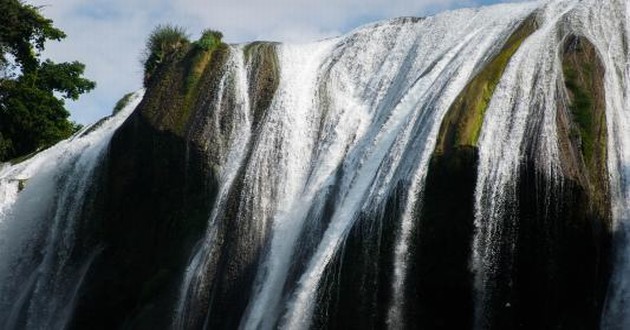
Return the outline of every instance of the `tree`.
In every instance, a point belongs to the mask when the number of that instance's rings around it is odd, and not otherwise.
[[[73,134],[80,127],[69,120],[70,113],[64,107],[66,99],[76,100],[82,94],[92,90],[95,86],[94,82],[82,77],[85,67],[81,62],[55,63],[49,59],[41,61],[40,56],[47,40],[59,41],[66,36],[64,32],[54,27],[53,22],[40,14],[40,8],[25,3],[20,0],[0,0],[0,12],[3,16],[0,22],[0,162],[33,152],[41,148],[49,146]]]

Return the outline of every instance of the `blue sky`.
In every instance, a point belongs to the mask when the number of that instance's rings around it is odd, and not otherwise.
[[[125,93],[136,90],[142,86],[142,71],[140,59],[146,38],[154,26],[163,23],[177,24],[187,29],[194,40],[205,27],[223,31],[225,42],[234,43],[256,40],[268,40],[292,42],[304,42],[341,34],[368,22],[400,16],[423,16],[454,8],[473,7],[503,2],[517,2],[513,0],[284,0],[68,0],[26,0],[31,4],[42,6],[43,15],[54,20],[54,24],[66,32],[68,37],[61,42],[48,43],[45,55],[57,61],[78,60],[86,64],[86,76],[97,82],[97,88],[90,93],[82,96],[79,101],[67,103],[74,121],[86,124],[110,114],[114,104]]]

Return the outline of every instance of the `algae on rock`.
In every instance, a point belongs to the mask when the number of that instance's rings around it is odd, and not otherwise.
[[[537,29],[537,24],[535,16],[529,16],[516,30],[510,37],[502,49],[463,90],[452,105],[442,123],[436,149],[437,154],[445,153],[452,148],[460,146],[476,146],[484,119],[484,115],[495,89],[501,78],[510,60],[525,39]]]

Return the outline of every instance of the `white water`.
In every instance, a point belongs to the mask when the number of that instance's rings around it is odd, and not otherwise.
[[[144,96],[142,91],[136,93],[128,105],[114,117],[108,119],[92,131],[86,128],[73,137],[37,154],[31,158],[15,165],[5,164],[0,171],[0,230],[0,329],[64,329],[71,317],[78,290],[89,267],[100,250],[99,246],[90,246],[90,251],[83,251],[86,247],[79,242],[80,228],[87,219],[82,218],[82,207],[88,203],[86,199],[95,183],[95,172],[102,160],[113,132],[127,117]],[[71,262],[71,257],[80,256],[81,261],[78,265]],[[19,181],[25,182],[25,188],[18,193]]]
[[[183,275],[172,327],[182,330],[196,324],[196,319],[213,284],[209,269],[218,249],[218,225],[239,174],[244,176],[234,222],[250,221],[260,234],[245,238],[264,248],[248,305],[240,322],[240,329],[305,329],[311,327],[321,288],[336,257],[343,253],[344,241],[361,215],[377,214],[399,184],[403,185],[403,207],[395,235],[390,290],[386,323],[390,329],[406,328],[404,316],[409,254],[428,165],[442,118],[459,92],[496,52],[525,17],[538,8],[539,29],[522,44],[507,68],[489,104],[480,139],[479,173],[475,198],[475,234],[472,260],[476,290],[476,328],[483,328],[498,266],[509,266],[512,249],[503,250],[497,242],[514,242],[518,221],[510,217],[516,210],[516,182],[532,130],[536,129],[535,149],[536,165],[552,182],[560,172],[555,116],[562,69],[559,56],[564,35],[570,32],[585,36],[596,46],[604,62],[609,145],[609,165],[615,230],[619,238],[618,257],[602,323],[604,329],[630,329],[630,192],[630,63],[628,45],[630,4],[623,0],[560,0],[453,11],[422,20],[400,19],[364,27],[342,37],[303,45],[277,45],[281,82],[263,121],[254,132],[248,77],[251,69],[244,56],[244,45],[232,47],[211,113],[215,131],[221,131],[222,115],[232,116],[226,135],[209,137],[220,140],[217,158],[218,193],[205,236],[193,254]],[[81,216],[81,209],[111,136],[141,98],[141,92],[130,106],[92,133],[63,142],[17,165],[0,165],[0,329],[14,329],[25,319],[27,328],[64,328],[70,320],[80,285],[101,248],[97,245],[80,254],[81,264],[69,264],[70,254],[77,254]],[[334,209],[316,242],[299,242],[313,216],[310,211],[321,209],[328,192],[335,190]],[[234,96],[234,107],[222,110],[223,98]],[[306,264],[298,266],[296,256],[305,254]],[[23,191],[18,192],[21,180],[27,180]]]
[[[370,90],[359,98],[373,115],[367,131],[352,147],[341,165],[345,171],[341,186],[341,199],[336,202],[336,209],[325,232],[287,305],[281,326],[291,329],[309,327],[320,282],[330,262],[336,254],[357,217],[362,212],[369,213],[382,206],[385,198],[401,180],[409,182],[406,206],[403,216],[394,261],[394,281],[392,285],[392,299],[388,321],[390,327],[399,328],[405,324],[402,318],[403,290],[406,268],[407,244],[413,224],[413,209],[423,185],[429,160],[443,115],[475,71],[496,49],[509,35],[511,31],[531,10],[532,6],[519,6],[502,20],[496,21],[487,19],[496,15],[493,10],[505,12],[504,8],[496,7],[479,11],[460,11],[433,17],[415,24],[407,24],[394,31],[386,29],[357,32],[370,34],[365,44],[356,41],[348,45],[352,52],[367,53],[370,60],[387,59],[380,66],[391,71],[380,71],[375,75],[360,71],[351,73],[355,78],[348,81],[350,85],[356,81],[356,77],[370,76],[371,84],[382,86],[386,89]],[[375,56],[373,47],[392,39],[397,43],[393,46],[378,49],[381,53]],[[395,76],[391,84],[381,84],[380,78]],[[336,65],[345,64],[342,58]],[[390,97],[379,97],[388,93]],[[396,57],[399,52],[404,57]]]
[[[605,67],[606,112],[608,129],[608,167],[610,178],[615,234],[618,238],[616,269],[609,291],[601,326],[606,329],[626,329],[630,327],[630,315],[628,311],[630,298],[630,243],[630,124],[630,89],[628,37],[629,3],[623,0],[543,1],[539,13],[540,29],[524,42],[511,61],[493,97],[485,118],[480,141],[480,164],[476,195],[476,233],[473,250],[473,267],[476,274],[476,328],[481,329],[486,326],[486,305],[491,298],[494,277],[498,268],[500,258],[510,258],[510,251],[501,250],[498,242],[513,241],[519,224],[512,216],[517,208],[515,194],[518,169],[525,155],[526,139],[526,129],[536,120],[541,127],[533,134],[544,139],[536,148],[536,162],[548,179],[553,180],[559,171],[559,162],[555,123],[556,101],[559,97],[558,80],[562,69],[559,57],[564,36],[570,33],[585,36],[594,44]]]
[[[273,165],[280,177],[276,185],[283,188],[275,194],[277,201],[276,212],[272,217],[273,235],[268,260],[257,277],[258,284],[245,319],[244,328],[272,328],[279,312],[278,305],[281,298],[284,284],[290,263],[292,247],[297,239],[308,208],[300,196],[303,191],[312,158],[317,136],[317,125],[321,119],[317,110],[317,102],[315,94],[319,68],[327,51],[332,47],[333,41],[302,46],[281,46],[278,50],[279,61],[281,70],[281,81],[270,109],[269,120],[265,125],[262,141],[279,141],[275,143],[261,143],[255,151],[255,156],[249,168],[253,169],[266,165],[265,160],[275,153],[275,149],[279,147],[281,154],[274,158],[279,161]],[[334,164],[335,158],[329,158],[328,162]],[[332,167],[329,171],[325,176],[331,175]]]
[[[600,2],[592,0],[576,10],[572,19],[575,28],[591,40],[598,50],[605,67],[606,112],[608,129],[608,168],[610,175],[614,229],[618,239],[616,249],[617,256],[615,260],[613,277],[608,292],[602,323],[602,329],[630,329],[630,185],[630,50],[628,46],[630,42],[630,3],[621,0]]]
[[[359,215],[378,212],[399,183],[405,184],[406,198],[393,259],[394,273],[388,323],[391,328],[399,328],[404,325],[402,310],[404,302],[403,292],[407,269],[408,246],[414,223],[417,200],[422,191],[428,163],[443,116],[454,99],[479,68],[497,52],[511,33],[534,8],[532,4],[491,7],[479,10],[462,10],[420,20],[404,19],[381,23],[359,29],[344,37],[310,44],[277,46],[280,71],[280,83],[256,139],[250,142],[251,156],[224,167],[231,171],[244,167],[245,174],[239,210],[254,216],[250,219],[262,233],[270,228],[270,239],[259,267],[249,304],[241,321],[240,328],[306,328],[310,325],[319,286],[332,259],[341,252],[343,242]],[[185,276],[174,326],[184,328],[195,298],[211,290],[206,282],[207,261],[214,252],[215,222],[233,178],[220,183],[220,196],[210,219],[207,237],[192,259]],[[332,216],[320,239],[312,247],[297,241],[310,220],[308,211],[320,208],[323,195],[335,185],[339,187]],[[308,253],[302,274],[291,274],[297,253]],[[243,145],[235,144],[228,150],[244,150]],[[297,276],[298,283],[287,283],[288,278]]]
[[[552,1],[537,12],[541,27],[526,39],[512,58],[497,87],[487,109],[479,141],[479,162],[475,201],[475,223],[476,231],[473,243],[472,267],[475,272],[476,306],[475,321],[477,330],[485,328],[486,308],[496,282],[497,272],[509,272],[513,250],[517,240],[518,225],[517,184],[520,165],[526,156],[526,149],[532,136],[528,129],[540,127],[536,133],[539,138],[535,156],[540,172],[553,182],[560,170],[559,155],[556,130],[557,88],[562,70],[559,56],[560,34],[560,24],[569,10],[576,5],[578,1]],[[502,242],[511,242],[512,246],[506,252],[502,246]]]

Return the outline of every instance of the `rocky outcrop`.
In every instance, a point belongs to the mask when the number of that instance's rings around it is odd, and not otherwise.
[[[557,114],[558,139],[561,155],[561,175],[553,180],[542,173],[533,155],[536,144],[535,138],[527,142],[529,152],[521,167],[518,184],[518,226],[511,272],[499,275],[510,282],[497,283],[495,300],[490,308],[494,313],[490,324],[497,329],[531,328],[542,329],[598,329],[607,285],[610,274],[611,218],[606,151],[606,137],[604,91],[603,84],[604,70],[595,48],[587,39],[570,35],[566,37],[561,53],[566,94],[561,93]]]
[[[558,182],[552,182],[539,172],[533,158],[529,157],[521,171],[519,189],[519,210],[518,247],[516,251],[512,289],[505,293],[512,302],[511,316],[501,318],[498,327],[508,327],[582,329],[599,329],[599,322],[610,271],[611,223],[612,219],[608,178],[606,147],[607,132],[605,119],[604,76],[603,66],[594,47],[586,38],[568,35],[561,52],[566,93],[557,110],[558,135],[561,157],[562,174]]]
[[[514,256],[497,276],[491,306],[492,315],[487,315],[489,327],[499,329],[530,328],[597,329],[610,268],[611,216],[606,163],[606,136],[602,66],[594,48],[585,38],[567,37],[566,45],[562,56],[567,96],[558,111],[558,133],[562,154],[562,174],[559,181],[550,182],[539,170],[534,156],[524,158],[518,182],[517,214],[508,215],[518,219],[517,238],[514,244]],[[442,124],[436,149],[430,164],[416,233],[412,273],[415,283],[408,288],[412,302],[418,308],[409,310],[408,320],[427,329],[472,328],[474,299],[473,276],[469,266],[474,225],[474,201],[478,155],[476,144],[488,103],[507,63],[522,41],[537,28],[533,17],[524,22],[509,39],[501,52],[470,82],[451,107]],[[535,146],[531,141],[528,149],[533,153]]]
[[[425,186],[422,205],[418,205],[419,215],[416,230],[412,272],[410,278],[414,279],[409,288],[412,304],[418,307],[409,311],[409,320],[425,329],[463,329],[472,327],[473,307],[473,277],[469,267],[474,226],[474,201],[478,155],[477,142],[486,109],[497,85],[509,61],[520,45],[538,27],[533,16],[524,21],[515,31],[498,54],[478,73],[456,99],[443,120],[435,150],[430,163]]]
[[[104,250],[93,266],[86,281],[89,285],[83,289],[73,325],[77,329],[110,329],[124,327],[138,329],[163,328],[172,322],[174,306],[177,302],[184,268],[195,244],[203,238],[213,204],[218,194],[218,172],[224,161],[223,150],[232,133],[231,114],[235,102],[234,81],[220,82],[227,72],[230,59],[230,47],[222,44],[215,48],[206,50],[191,46],[172,57],[171,61],[158,67],[148,85],[144,100],[113,137],[104,174],[105,187],[98,197],[105,202],[95,214],[98,219],[100,240],[104,242]],[[254,110],[258,119],[263,117],[277,86],[278,75],[274,60],[275,53],[272,45],[261,44],[262,51],[250,52],[251,61],[258,63],[251,72],[251,80],[257,82],[252,88],[256,97]],[[251,277],[241,284],[238,279],[248,275],[238,267],[248,267],[257,256],[249,256],[250,260],[232,259],[239,248],[225,244],[213,259],[214,266],[236,260],[244,261],[234,267],[223,265],[222,269],[231,269],[230,273],[217,273],[212,276],[234,277],[221,282],[248,286]],[[219,238],[232,244],[240,243],[232,224],[223,222]],[[242,292],[243,286],[216,289],[212,294],[225,297]],[[210,302],[207,297],[199,302],[199,326],[203,325]],[[208,272],[214,272],[220,268],[211,266]],[[221,329],[233,323],[217,324]],[[223,317],[224,322],[230,322],[230,317]]]
[[[170,323],[187,261],[196,243],[203,239],[217,194],[219,177],[234,130],[234,108],[243,101],[236,96],[236,82],[229,72],[234,59],[227,44],[205,50],[190,45],[152,73],[144,100],[114,136],[100,179],[105,188],[99,191],[92,224],[104,249],[90,270],[79,300],[73,328],[161,328]],[[493,329],[538,328],[596,329],[610,269],[610,202],[606,164],[606,136],[602,66],[592,45],[584,38],[571,36],[567,38],[562,56],[566,89],[556,113],[562,166],[560,179],[551,181],[540,172],[534,156],[535,140],[527,148],[533,156],[524,158],[518,180],[516,218],[519,224],[515,240],[500,243],[514,247],[509,266],[498,272],[487,324]],[[534,15],[521,24],[457,97],[442,123],[416,214],[403,310],[405,324],[425,329],[465,329],[474,326],[474,275],[469,267],[474,229],[478,155],[477,143],[487,106],[509,62],[524,40],[538,28]],[[377,214],[360,214],[339,251],[328,265],[317,293],[313,324],[314,328],[385,328],[391,303],[395,242],[409,182],[399,182]],[[247,184],[245,169],[240,168],[226,196],[224,210],[213,224],[216,233],[205,270],[205,290],[190,303],[189,328],[237,328],[252,296],[251,290],[270,230],[256,225],[244,188]],[[247,45],[242,49],[247,67],[247,93],[254,139],[258,134],[279,83],[279,67],[275,44],[258,42]],[[334,210],[339,188],[334,185],[320,196],[308,214],[283,292],[292,292],[316,245],[323,235]],[[246,165],[253,150],[244,152]]]

